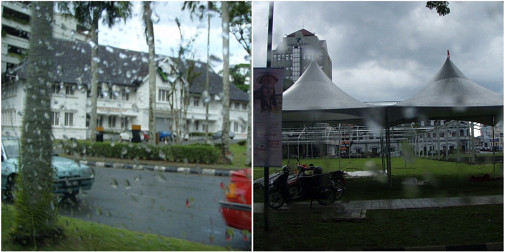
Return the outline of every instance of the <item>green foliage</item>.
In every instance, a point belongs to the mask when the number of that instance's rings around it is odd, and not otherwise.
[[[233,84],[239,88],[246,93],[248,93],[250,85],[250,74],[251,76],[250,68],[250,64],[239,64],[232,66],[230,69],[230,74],[232,78]]]
[[[431,10],[435,8],[439,16],[444,16],[450,13],[449,2],[445,1],[428,1],[425,6]]]
[[[242,140],[238,142],[238,145],[243,146],[246,144],[246,140]]]
[[[211,164],[216,163],[219,156],[219,150],[216,148],[209,145],[203,145],[199,144],[179,146],[173,145],[162,145],[158,146],[154,145],[127,143],[121,143],[99,142],[92,143],[88,141],[73,141],[69,142],[61,142],[62,146],[66,154],[78,156],[95,156],[113,158],[144,160],[153,160],[173,162],[181,162],[198,163]]]

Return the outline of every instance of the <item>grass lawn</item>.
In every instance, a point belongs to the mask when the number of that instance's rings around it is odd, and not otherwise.
[[[164,250],[205,251],[209,250],[220,251],[227,249],[223,247],[207,245],[181,239],[165,237],[157,235],[137,232],[112,227],[104,225],[61,216],[59,218],[59,225],[64,228],[64,237],[52,244],[40,244],[36,247],[26,247],[12,241],[7,231],[12,228],[15,211],[15,207],[2,203],[2,232],[1,240],[2,250],[12,251],[13,250],[45,250],[68,251],[91,251],[95,250],[104,251],[120,251],[124,250],[131,251],[159,251]]]
[[[483,164],[471,165],[463,163],[449,162],[417,158],[407,161],[401,158],[392,158],[392,177],[393,189],[388,189],[387,179],[384,175],[369,177],[347,179],[347,185],[342,200],[345,201],[356,200],[410,198],[460,196],[503,195],[503,164],[496,164],[495,168],[490,164]],[[380,158],[360,158],[358,159],[309,159],[301,160],[301,164],[308,163],[323,167],[324,171],[343,170],[348,172],[370,170],[380,171],[382,162]],[[495,180],[483,182],[475,182],[470,179],[471,176],[481,176],[488,173]],[[263,202],[262,190],[254,190],[254,202]],[[254,179],[263,177],[263,168],[254,167]],[[420,183],[416,186],[410,186],[403,183],[414,178]],[[289,167],[295,168],[296,161],[290,160]],[[277,172],[277,168],[271,168],[269,172]]]
[[[293,211],[270,211],[270,232],[264,232],[264,214],[254,214],[254,250],[274,250],[278,251],[287,250],[378,250],[382,249],[391,250],[396,248],[430,246],[463,245],[478,245],[491,242],[503,242],[503,205],[494,205],[455,207],[431,209],[385,210],[367,210],[367,219],[361,222],[337,222],[333,220],[331,212],[314,211],[314,209],[301,212]]]

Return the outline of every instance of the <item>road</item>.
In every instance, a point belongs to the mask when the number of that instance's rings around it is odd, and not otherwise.
[[[251,250],[251,239],[250,234],[245,240],[240,230],[232,229],[226,226],[219,210],[219,201],[224,198],[224,193],[220,186],[221,182],[225,184],[229,183],[229,177],[223,177],[156,172],[95,167],[95,181],[91,190],[79,193],[80,203],[78,207],[64,206],[58,211],[64,215],[121,228],[179,238],[202,243],[222,246],[234,249]],[[226,239],[226,231],[233,231],[233,237]]]

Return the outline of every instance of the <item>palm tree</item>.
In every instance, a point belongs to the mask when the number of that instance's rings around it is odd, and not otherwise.
[[[182,8],[183,12],[186,8],[190,11],[191,17],[196,16],[201,20],[202,20],[206,13],[207,15],[207,60],[206,77],[205,90],[205,94],[203,98],[204,104],[206,105],[205,138],[204,142],[208,142],[208,135],[209,122],[208,117],[209,113],[210,95],[208,90],[209,86],[210,56],[210,29],[211,11],[219,12],[215,7],[215,3],[211,1],[207,1],[207,6],[198,4],[201,2],[195,1],[185,1]]]
[[[58,2],[58,7],[62,14],[74,17],[79,22],[90,27],[92,51],[91,52],[91,103],[90,122],[89,126],[91,131],[91,141],[95,141],[97,121],[97,116],[98,80],[98,31],[100,18],[102,22],[110,27],[114,26],[120,20],[126,21],[132,14],[132,3],[127,1],[122,1],[118,2],[112,1],[85,1],[87,2],[76,1],[72,2]]]
[[[155,57],[154,32],[152,18],[151,20],[152,11],[151,6],[151,2],[145,1],[147,2],[143,2],[143,18],[145,26],[145,31],[146,41],[148,45],[149,59],[149,65],[148,69],[149,77],[149,129],[151,137],[149,139],[149,143],[153,144],[155,143],[156,131],[156,80]]]
[[[37,250],[37,243],[40,239],[53,237],[62,231],[57,225],[57,218],[55,197],[52,192],[53,188],[51,160],[52,142],[51,136],[50,107],[51,102],[50,89],[53,83],[53,77],[54,69],[52,59],[55,53],[52,44],[53,39],[52,34],[53,2],[33,2],[32,7],[30,49],[27,63],[29,74],[26,85],[26,95],[21,142],[21,151],[19,175],[17,181],[18,189],[15,204],[17,211],[14,228],[11,233],[17,242],[34,245]]]

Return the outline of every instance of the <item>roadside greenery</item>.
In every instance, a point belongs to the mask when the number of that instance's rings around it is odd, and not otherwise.
[[[63,149],[65,154],[69,155],[113,158],[145,160],[154,160],[174,162],[213,164],[217,161],[220,153],[218,149],[210,145],[203,144],[183,145],[152,145],[141,143],[101,142],[78,141],[73,140],[69,141],[59,141],[57,144],[59,148]]]
[[[16,210],[13,206],[6,204],[2,204],[2,250],[7,251],[45,250],[66,251],[169,251],[223,251],[227,249],[223,247],[207,245],[180,239],[126,230],[95,223],[83,221],[78,219],[60,216],[58,224],[64,229],[64,233],[60,238],[56,239],[52,242],[40,243],[36,248],[18,243],[14,242],[7,231],[12,229],[14,225],[13,219],[16,214]]]
[[[270,232],[264,232],[264,214],[254,214],[254,249],[259,251],[264,250],[273,250],[277,251],[290,250],[320,250],[325,251],[348,250],[394,250],[406,247],[421,247],[421,250],[432,250],[427,247],[432,246],[465,245],[478,245],[495,242],[503,242],[503,205],[494,205],[455,207],[430,209],[388,210],[367,210],[367,218],[360,222],[344,222],[335,220],[335,211],[309,209],[303,210],[293,211],[270,211]]]

